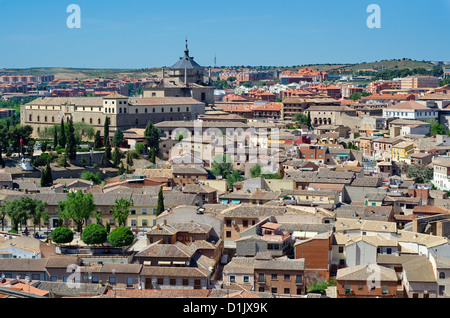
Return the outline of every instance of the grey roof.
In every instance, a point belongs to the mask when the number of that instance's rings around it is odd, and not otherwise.
[[[395,270],[390,268],[385,267],[374,264],[370,264],[368,265],[360,265],[348,267],[346,268],[338,269],[336,277],[336,280],[359,281],[366,281],[370,278],[375,270],[381,282],[390,281],[397,281],[398,279]]]
[[[107,286],[105,285],[100,285],[96,283],[79,283],[75,289],[73,285],[66,282],[39,281],[39,282],[33,285],[33,287],[43,290],[48,291],[58,296],[69,296],[75,297],[73,296],[88,295],[101,295],[105,293]]]
[[[190,258],[194,255],[195,251],[194,251],[182,243],[177,242],[174,244],[161,244],[157,243],[149,245],[147,248],[136,254],[136,257],[153,257],[158,258],[156,257],[163,258]]]
[[[42,258],[31,259],[7,258],[0,258],[0,273],[4,271],[15,271],[38,272],[44,272],[46,263],[47,263],[48,259]]]
[[[406,274],[408,282],[436,282],[436,276],[435,278],[433,267],[431,263],[424,254],[419,256],[415,257],[408,261],[403,264],[403,268]]]
[[[187,41],[186,43],[186,48],[184,52],[185,53],[183,57],[180,57],[179,61],[172,66],[171,69],[202,69],[204,68],[194,61],[193,57],[190,57],[189,55],[189,51],[187,45]]]
[[[130,273],[139,274],[141,270],[142,266],[141,264],[127,264],[109,263],[105,263],[102,267],[100,271],[100,272],[105,273],[112,273],[114,272],[119,274],[124,273]]]
[[[233,257],[230,263],[226,264],[224,267],[224,272],[226,271],[231,273],[248,274],[253,274],[254,270],[255,258],[251,257]]]
[[[254,268],[256,269],[260,269],[283,270],[294,270],[303,271],[305,268],[305,260],[301,258],[302,259],[298,259],[268,260],[256,260],[255,263]]]

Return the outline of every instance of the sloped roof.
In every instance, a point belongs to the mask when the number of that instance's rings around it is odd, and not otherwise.
[[[370,264],[368,265],[360,265],[348,267],[346,268],[338,269],[336,277],[336,280],[359,281],[366,281],[370,278],[374,271],[378,274],[377,279],[379,277],[380,281],[397,281],[398,279],[396,273],[394,269],[389,268],[375,264]]]

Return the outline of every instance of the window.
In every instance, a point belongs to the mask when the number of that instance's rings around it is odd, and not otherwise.
[[[352,292],[351,285],[346,285],[344,286],[345,290],[345,294],[351,294]]]
[[[133,277],[127,277],[126,281],[127,287],[133,287],[133,283],[134,281]]]
[[[116,277],[109,277],[109,283],[112,284],[116,284]]]
[[[259,287],[258,290],[260,292],[265,292],[265,288],[263,287]]]
[[[343,253],[344,251],[344,247],[343,246],[339,246],[338,251],[339,249],[339,253]]]
[[[230,219],[227,219],[226,221],[226,225],[227,227],[231,227],[231,223],[232,223]]]
[[[92,276],[91,282],[94,283],[98,283],[99,281],[98,276]]]
[[[40,280],[40,274],[32,274],[31,276],[32,280]]]
[[[264,274],[262,273],[261,272],[258,276],[258,282],[265,282]]]
[[[290,280],[290,274],[284,274],[284,280],[286,280],[286,281]]]
[[[234,275],[230,275],[230,282],[236,282],[236,276]]]
[[[248,283],[249,281],[249,276],[243,276],[243,281],[244,283]]]
[[[273,280],[277,280],[277,274],[276,273],[272,273],[271,278]]]
[[[147,219],[142,219],[141,224],[142,222],[142,226],[147,226],[148,224],[148,223]]]
[[[152,208],[152,214],[155,215],[156,215],[157,208]]]
[[[141,210],[141,214],[146,215],[147,215],[148,210],[146,209],[148,208],[142,208]]]
[[[277,292],[277,288],[272,288],[271,291],[272,293],[276,294]]]
[[[162,278],[158,278],[157,281],[158,286],[159,285],[163,285],[164,283],[164,279]]]
[[[284,288],[284,293],[286,294],[290,294],[290,288]]]
[[[50,277],[50,281],[52,281],[56,282],[58,280],[58,276],[57,275],[53,275]]]
[[[296,284],[302,284],[303,283],[302,279],[302,275],[296,275]]]
[[[170,281],[170,285],[176,285],[176,279],[175,278],[171,278]]]
[[[387,285],[383,285],[382,288],[382,294],[388,294],[389,290],[388,291],[388,286]]]
[[[439,275],[439,279],[445,279],[446,275],[445,276],[445,272],[440,272]]]
[[[243,220],[243,227],[248,227],[248,220]]]
[[[135,219],[131,219],[131,226],[137,226],[137,220]]]
[[[136,214],[136,210],[135,209],[131,209],[130,212],[131,215],[135,215]]]
[[[231,237],[231,231],[226,231],[226,237],[229,238]]]
[[[188,286],[189,284],[189,280],[187,279],[182,279],[182,285],[184,286]]]

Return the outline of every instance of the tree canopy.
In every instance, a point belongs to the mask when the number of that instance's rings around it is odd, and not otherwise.
[[[135,238],[133,233],[128,227],[122,226],[118,227],[112,231],[111,232],[108,236],[107,239],[109,243],[113,246],[120,247],[128,246],[132,244]]]
[[[78,232],[82,232],[82,227],[84,223],[88,220],[95,210],[95,206],[93,197],[92,193],[84,193],[80,190],[74,192],[68,193],[65,201],[59,201],[58,205],[61,212],[61,216],[68,219],[72,219],[76,225]]]
[[[111,207],[112,212],[112,216],[119,226],[125,226],[126,224],[127,219],[130,213],[130,209],[134,204],[133,200],[131,199],[120,198],[115,200],[115,204]]]
[[[94,223],[87,225],[86,227],[83,231],[81,235],[81,238],[84,243],[88,245],[94,245],[103,244],[107,239],[108,234],[107,233],[106,229],[101,225]]]
[[[52,241],[57,244],[61,244],[68,243],[72,242],[74,235],[73,231],[70,229],[66,227],[57,227],[52,231],[51,236]]]

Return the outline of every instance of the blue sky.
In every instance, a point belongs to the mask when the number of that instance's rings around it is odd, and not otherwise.
[[[51,67],[123,68],[138,68],[171,66],[183,55],[184,41],[188,36],[190,53],[198,63],[204,66],[214,65],[214,55],[217,55],[217,65],[273,65],[280,66],[322,63],[357,63],[404,57],[419,60],[450,60],[450,34],[448,28],[450,17],[450,0],[419,1],[415,0],[270,0],[167,0],[163,1],[147,0],[69,0],[38,1],[0,0],[0,68]],[[81,7],[81,29],[69,29],[65,23],[69,15],[66,11],[68,5],[74,3]],[[373,3],[381,7],[381,29],[369,29],[365,22],[370,14],[366,12],[367,6]]]

